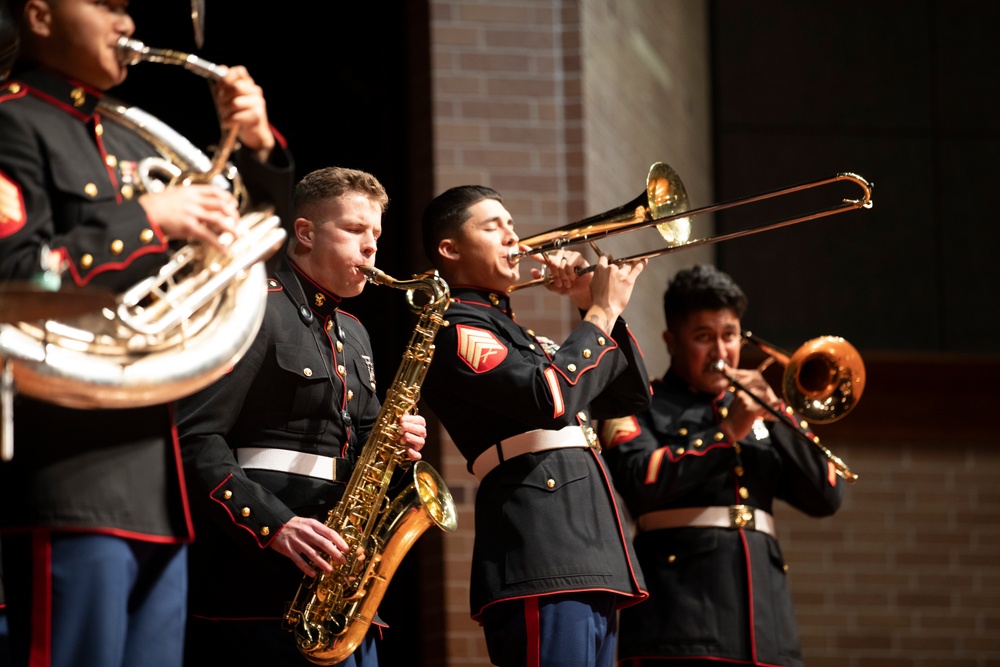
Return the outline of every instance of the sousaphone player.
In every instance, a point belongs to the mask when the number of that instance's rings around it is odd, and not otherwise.
[[[185,544],[192,534],[170,405],[120,409],[76,410],[19,395],[14,406],[18,454],[0,466],[0,522],[14,664],[180,665],[182,653],[186,587]],[[135,168],[142,159],[159,154],[150,142],[104,119],[97,105],[104,93],[127,77],[116,44],[135,30],[124,0],[13,0],[7,9],[20,21],[20,56],[0,90],[0,281],[26,281],[47,268],[61,272],[63,283],[121,291],[157,270],[168,258],[168,240],[194,240],[220,248],[222,235],[234,233],[239,211],[234,195],[215,185],[168,186],[161,192],[141,192]],[[216,102],[223,125],[235,125],[241,147],[233,161],[258,187],[250,197],[282,205],[288,197],[292,174],[288,157],[271,132],[262,91],[243,67],[231,67],[216,83]]]

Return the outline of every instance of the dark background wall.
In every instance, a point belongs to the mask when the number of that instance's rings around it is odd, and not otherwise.
[[[1000,4],[981,0],[767,1],[747,3],[717,0],[711,4],[717,194],[723,201],[850,170],[874,182],[874,208],[718,245],[718,261],[737,278],[750,297],[749,322],[793,342],[835,331],[864,349],[989,354],[1000,353],[999,316],[993,287],[1000,276],[995,254],[1000,237],[994,191],[1000,175],[996,157],[1000,144],[1000,87],[997,82],[1000,48],[994,29],[1000,24]],[[836,204],[840,190],[828,190],[823,206]],[[724,228],[735,216],[719,216]]]

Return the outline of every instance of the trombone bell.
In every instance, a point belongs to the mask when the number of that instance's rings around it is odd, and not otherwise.
[[[783,392],[789,404],[805,418],[814,423],[829,423],[841,418],[853,409],[863,394],[866,378],[866,371],[861,357],[857,350],[843,338],[832,336],[822,336],[808,341],[798,348],[788,361],[783,379]]]

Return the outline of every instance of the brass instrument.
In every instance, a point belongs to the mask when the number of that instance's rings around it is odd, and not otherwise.
[[[405,414],[415,414],[421,386],[434,354],[433,340],[443,322],[442,317],[449,304],[450,294],[446,281],[434,274],[415,275],[413,280],[399,281],[372,267],[358,266],[370,282],[405,290],[421,290],[429,296],[393,381],[340,502],[329,513],[325,525],[339,533],[348,544],[345,564],[333,564],[333,572],[304,578],[284,617],[284,627],[293,630],[298,649],[308,660],[321,665],[334,664],[350,656],[365,637],[392,576],[410,547],[432,524],[452,533],[457,527],[456,511],[451,494],[441,476],[427,463],[419,460],[412,465],[413,481],[392,500],[386,494],[394,472],[406,459],[406,447],[400,444],[399,418]]]
[[[668,245],[664,248],[615,260],[611,264],[624,264],[652,258],[680,250],[734,239],[860,208],[871,208],[871,184],[861,176],[851,173],[840,173],[832,177],[785,188],[729,202],[690,210],[684,185],[674,170],[661,162],[651,165],[647,178],[646,191],[624,205],[576,222],[520,240],[518,244],[528,246],[529,250],[511,249],[510,259],[515,262],[527,255],[544,254],[572,245],[588,242],[599,255],[603,254],[596,245],[597,240],[624,233],[655,226]],[[843,181],[854,183],[861,189],[861,198],[845,200],[829,209],[807,213],[781,221],[710,237],[691,239],[692,219],[700,215],[712,213],[837,183]],[[539,278],[510,286],[508,292],[551,282],[551,278],[545,275]],[[576,270],[581,275],[595,269],[591,266]]]
[[[833,336],[823,336],[809,340],[790,355],[747,331],[743,335],[743,341],[757,345],[768,357],[756,370],[763,372],[774,360],[785,367],[782,382],[782,393],[786,403],[809,421],[816,423],[830,423],[843,417],[853,409],[862,396],[866,380],[866,372],[861,356],[855,347],[842,338]],[[744,392],[779,421],[785,423],[798,438],[819,448],[833,465],[836,473],[850,483],[856,482],[858,476],[850,471],[847,465],[820,442],[818,438],[811,438],[800,428],[801,424],[789,416],[776,410],[726,371],[725,362],[720,359],[716,364],[716,370],[724,375],[734,387]]]
[[[281,246],[286,234],[270,209],[247,211],[242,206],[237,238],[230,239],[226,253],[194,241],[174,251],[163,268],[116,297],[116,305],[66,318],[0,323],[0,364],[12,368],[12,381],[0,384],[5,425],[7,435],[14,387],[26,395],[71,408],[130,408],[169,402],[198,390],[220,377],[247,350],[263,319],[266,302],[266,272],[263,262]],[[150,114],[106,97],[98,105],[104,122],[116,123],[148,140],[162,156],[139,163],[140,191],[157,192],[168,184],[210,182],[240,194],[243,190],[242,179],[226,162],[235,141],[235,127],[212,161],[186,139]],[[123,37],[117,46],[123,62],[159,58],[153,50],[135,50],[138,43]],[[213,79],[224,69],[192,56],[183,58],[197,74]],[[12,455],[9,442],[3,447],[4,459]]]

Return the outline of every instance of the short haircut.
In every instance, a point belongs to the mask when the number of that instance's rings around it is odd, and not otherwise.
[[[359,194],[367,197],[379,205],[383,213],[388,209],[389,198],[382,184],[372,175],[363,171],[338,167],[327,167],[309,173],[296,185],[294,193],[294,216],[312,220],[318,224],[324,221],[314,220],[319,210],[326,201],[348,194]]]
[[[747,298],[742,290],[730,276],[711,265],[701,264],[680,271],[672,278],[663,297],[663,307],[668,330],[677,331],[691,314],[704,310],[714,310],[731,309],[741,319],[748,305]]]
[[[430,202],[424,212],[422,224],[422,232],[424,252],[433,265],[439,268],[438,246],[441,240],[456,235],[461,226],[470,217],[469,208],[481,201],[491,199],[504,203],[501,195],[494,189],[479,185],[465,185],[451,188],[439,195]]]

